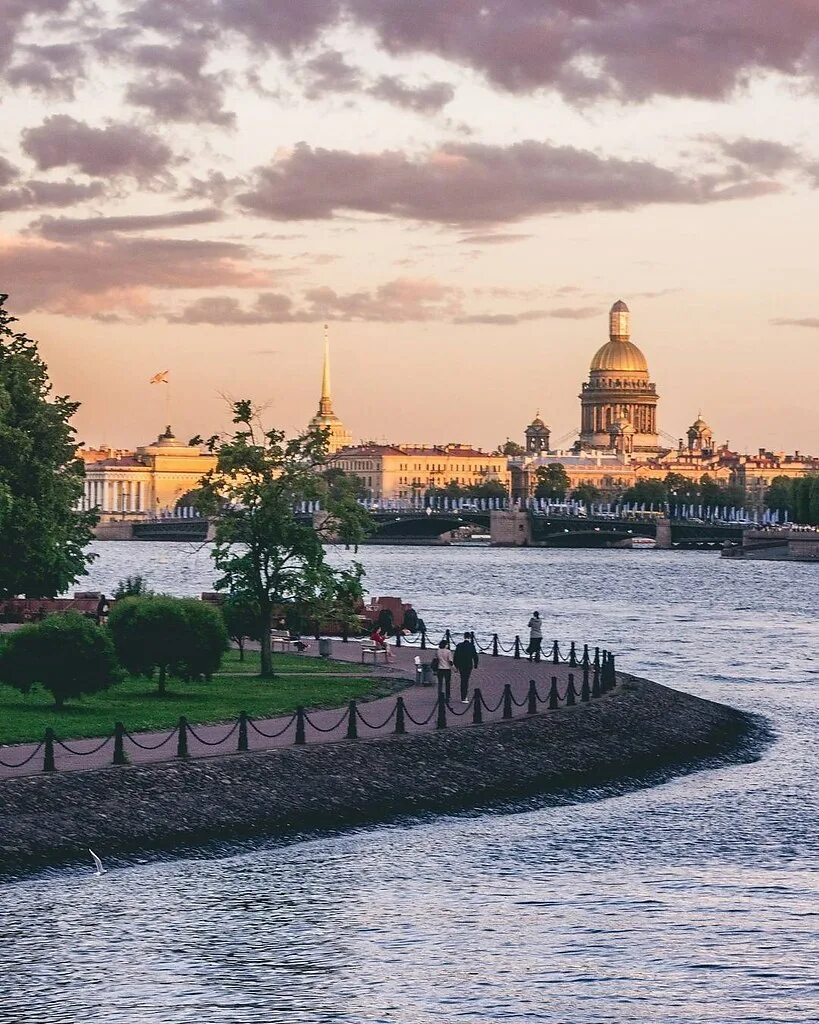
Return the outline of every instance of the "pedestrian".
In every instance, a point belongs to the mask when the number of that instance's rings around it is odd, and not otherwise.
[[[460,682],[460,695],[462,703],[468,703],[469,680],[473,670],[477,669],[479,660],[473,637],[470,632],[465,632],[463,640],[456,646],[453,656],[453,663],[459,674]]]
[[[376,651],[384,651],[385,655],[385,659],[388,664],[392,660],[387,640],[387,635],[380,625],[376,625],[369,637]]]
[[[447,641],[444,638],[439,644],[434,661],[437,661],[436,671],[438,679],[438,686],[439,694],[444,691],[446,700],[450,699],[451,682],[453,663],[453,654]]]
[[[528,660],[539,662],[541,658],[542,636],[542,621],[538,611],[534,611],[528,623],[528,627],[530,631],[530,638],[529,645],[527,649],[528,656]]]

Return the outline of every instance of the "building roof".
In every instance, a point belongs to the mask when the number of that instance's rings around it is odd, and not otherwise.
[[[596,352],[590,367],[591,371],[616,372],[614,371],[631,372],[638,371],[648,373],[648,366],[644,354],[635,344],[627,340],[611,339]]]
[[[612,306],[610,312],[629,312],[629,308],[626,303],[622,300],[618,299]]]

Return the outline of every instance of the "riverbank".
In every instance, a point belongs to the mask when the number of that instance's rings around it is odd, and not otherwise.
[[[619,689],[601,700],[513,721],[370,740],[347,741],[206,759],[11,779],[0,784],[0,870],[9,873],[45,864],[87,859],[89,845],[103,856],[184,846],[213,839],[283,833],[385,819],[399,814],[453,810],[618,779],[634,779],[661,769],[682,773],[715,756],[739,762],[757,757],[765,729],[752,715],[624,674]]]

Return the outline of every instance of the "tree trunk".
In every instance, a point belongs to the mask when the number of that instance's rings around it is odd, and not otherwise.
[[[273,671],[271,641],[272,617],[272,607],[268,606],[261,609],[261,639],[260,643],[261,653],[261,661],[260,676],[270,678],[274,675]]]
[[[158,685],[158,692],[160,696],[164,696],[166,691],[166,667],[163,663],[160,667]]]
[[[239,650],[239,661],[242,662],[244,661],[244,652],[245,648],[244,641],[244,637],[240,637],[238,642]]]

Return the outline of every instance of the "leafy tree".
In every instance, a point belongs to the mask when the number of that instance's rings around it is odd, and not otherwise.
[[[494,453],[497,455],[503,455],[511,458],[524,456],[526,453],[525,449],[522,445],[507,438],[505,442],[498,446]]]
[[[16,322],[3,307],[7,295],[0,295],[0,552],[0,598],[22,594],[31,597],[49,597],[63,592],[84,573],[92,556],[83,551],[92,539],[91,528],[98,519],[93,512],[75,510],[84,490],[84,467],[77,457],[77,444],[70,420],[79,406],[64,396],[52,396],[46,367],[39,356],[36,343],[21,333],[15,333],[10,325]]]
[[[162,596],[128,597],[116,602],[108,616],[108,625],[119,660],[130,674],[152,676],[155,670],[159,671],[158,684],[158,693],[163,696],[166,691],[166,681],[172,667],[180,661],[181,644],[187,629],[188,622],[182,602],[178,599]]]
[[[260,614],[258,609],[250,600],[229,596],[220,607],[229,638],[239,646],[240,661],[244,660],[245,643],[247,639],[261,641],[261,635]]]
[[[260,429],[252,404],[244,399],[233,405],[235,433],[225,440],[211,438],[207,446],[217,454],[217,466],[202,479],[202,494],[197,503],[203,514],[216,516],[213,558],[219,575],[215,587],[258,606],[263,640],[261,647],[261,676],[272,676],[272,657],[268,639],[275,609],[291,603],[302,605],[348,584],[355,570],[336,570],[327,564],[323,542],[331,538],[358,545],[371,531],[371,516],[347,494],[339,496],[320,473],[326,467],[328,430],[311,431],[289,440],[282,431]],[[324,514],[317,524],[306,523],[296,514],[301,502],[319,500]]]
[[[144,578],[140,574],[126,577],[117,584],[113,594],[113,599],[116,600],[131,596],[152,596],[152,592]]]
[[[570,480],[563,465],[559,462],[550,465],[539,467],[536,471],[536,484],[534,497],[541,498],[564,500],[570,486]]]
[[[119,680],[121,673],[110,636],[93,621],[75,613],[48,616],[40,623],[24,626],[10,635],[0,651],[0,680],[26,694],[38,683],[52,694],[57,708],[61,709],[67,700],[106,689]]]
[[[500,480],[490,479],[480,483],[471,485],[467,489],[467,493],[469,497],[480,498],[506,498],[508,495],[508,489]]]
[[[699,503],[700,492],[696,482],[679,473],[669,472],[663,482],[665,490],[665,499],[672,503],[683,504]]]
[[[573,500],[583,502],[587,507],[592,504],[600,500],[602,493],[595,485],[588,483],[583,483],[577,487],[572,491],[570,496]]]
[[[790,517],[794,515],[792,479],[784,475],[780,475],[773,478],[765,495],[765,505],[774,510],[778,510],[783,513],[787,512]]]
[[[663,481],[648,479],[637,480],[635,485],[625,491],[622,498],[625,502],[662,504],[667,501],[667,493],[666,486]]]
[[[179,600],[186,622],[185,629],[178,639],[177,657],[173,665],[174,674],[183,679],[204,678],[209,681],[213,674],[220,667],[223,655],[229,649],[229,641],[224,619],[217,608],[200,600],[189,598]]]
[[[456,499],[463,498],[466,494],[465,489],[454,480],[452,480],[444,486],[432,486],[427,489],[425,493],[427,498],[445,498]]]

